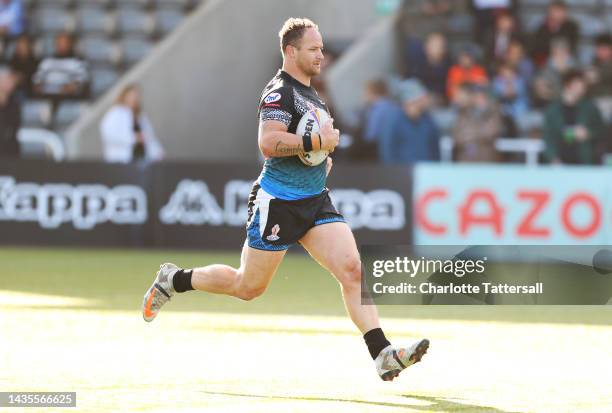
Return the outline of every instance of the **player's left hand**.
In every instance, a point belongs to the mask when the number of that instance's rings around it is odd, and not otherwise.
[[[331,157],[328,156],[326,162],[326,176],[328,176],[331,170],[333,165],[333,161]]]

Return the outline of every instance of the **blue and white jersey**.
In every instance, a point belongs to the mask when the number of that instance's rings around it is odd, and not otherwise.
[[[288,128],[288,133],[295,133],[300,120],[305,113],[311,109],[320,108],[329,113],[327,106],[319,97],[315,89],[301,83],[284,71],[280,70],[275,77],[268,83],[261,95],[259,109],[259,122],[272,120],[284,123]],[[258,180],[261,187],[273,197],[286,200],[295,200],[308,198],[324,192],[326,180],[326,162],[313,167],[304,165],[297,155],[285,157],[271,157],[266,160]]]

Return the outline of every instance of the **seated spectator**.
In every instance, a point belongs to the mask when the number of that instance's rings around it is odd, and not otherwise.
[[[504,62],[507,64],[511,65],[518,75],[522,78],[526,85],[531,85],[531,84],[535,69],[533,63],[526,55],[524,47],[522,42],[517,40],[512,40],[507,50]]]
[[[486,61],[492,66],[496,63],[503,61],[506,57],[513,41],[520,41],[520,37],[515,19],[510,13],[503,13],[498,15],[496,20],[495,29],[484,39],[484,48]]]
[[[551,54],[547,66],[538,74],[534,80],[534,105],[537,107],[545,107],[552,101],[558,98],[561,92],[562,86],[562,79],[564,74],[577,67],[577,62],[571,53],[568,44],[562,39],[555,40],[551,47]]]
[[[136,85],[127,85],[121,92],[116,102],[103,117],[100,127],[104,152],[104,161],[127,163],[140,160],[153,161],[163,159],[164,151],[155,135],[153,127],[146,114],[142,111],[140,91]]]
[[[572,70],[563,76],[563,89],[560,99],[550,104],[545,113],[544,138],[546,144],[545,155],[548,161],[553,163],[574,164],[592,164],[596,162],[595,156],[604,126],[600,112],[594,103],[586,96],[587,84],[580,71]]]
[[[25,18],[22,0],[0,0],[0,38],[14,38],[25,32]]]
[[[575,54],[579,35],[579,28],[577,24],[569,18],[567,8],[563,1],[558,0],[553,2],[549,5],[547,16],[542,24],[533,35],[532,43],[532,56],[537,66],[540,67],[544,66],[547,62],[551,53],[551,48],[554,40],[562,39],[567,43],[572,54]]]
[[[6,70],[0,71],[0,158],[18,158],[20,155],[20,148],[17,136],[21,123],[21,108],[13,92],[15,88],[17,80],[13,74]]]
[[[496,76],[493,81],[493,91],[501,105],[501,108],[504,119],[505,128],[504,135],[509,136],[517,136],[517,129],[516,127],[518,119],[526,113],[529,109],[529,97],[527,85],[524,81],[509,64],[502,64],[499,68]]]
[[[424,44],[420,43],[418,48],[413,49],[414,53],[409,57],[408,72],[408,77],[419,79],[431,93],[435,103],[442,104],[446,101],[447,82],[448,72],[451,65],[447,50],[447,42],[445,36],[437,31],[428,35]]]
[[[35,92],[42,95],[47,95],[52,97],[71,98],[87,98],[89,91],[89,76],[87,63],[74,52],[74,47],[72,37],[66,33],[59,33],[55,39],[55,53],[53,57],[43,59],[38,68],[33,79]]]
[[[491,34],[495,29],[497,17],[501,14],[513,15],[516,16],[518,11],[518,0],[470,0],[470,8],[475,18],[474,29],[474,41],[479,43],[491,36]]]
[[[593,96],[598,97],[607,97],[612,98],[612,36],[609,34],[602,34],[597,37],[595,41],[595,55],[593,63],[590,69],[586,72],[587,80],[591,86]]]
[[[26,35],[21,35],[16,41],[15,48],[15,52],[10,62],[10,66],[14,73],[18,76],[19,88],[20,91],[27,96],[30,96],[32,92],[32,79],[39,65],[39,61],[35,56],[30,38]]]
[[[495,142],[501,135],[503,128],[503,122],[501,113],[496,103],[490,97],[486,86],[463,84],[458,92],[455,104],[457,108],[457,118],[452,130],[452,135],[454,143],[454,157],[459,162],[498,162],[501,158],[495,147]]]
[[[484,85],[488,84],[488,80],[486,70],[476,62],[476,50],[472,47],[464,47],[459,53],[457,59],[457,63],[451,67],[448,74],[447,87],[447,94],[450,101],[452,102],[457,88],[464,83],[479,84]]]
[[[402,104],[402,108],[397,108],[391,113],[380,136],[379,149],[380,160],[386,164],[409,164],[421,161],[436,161],[440,160],[439,145],[440,135],[438,129],[429,113],[429,99],[427,91],[417,79],[407,79],[400,85],[400,97]]]

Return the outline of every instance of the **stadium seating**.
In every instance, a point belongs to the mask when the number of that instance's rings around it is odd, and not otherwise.
[[[201,3],[201,0],[23,0],[28,16],[28,32],[33,39],[35,54],[40,58],[52,55],[54,51],[55,34],[66,31],[74,35],[77,53],[88,61],[91,74],[91,99],[95,99],[108,90],[129,68],[147,55],[159,40],[176,28],[188,13]],[[25,101],[22,108],[22,127],[49,128],[62,131],[80,116],[88,105],[87,101],[66,101],[53,103],[48,100],[32,98]],[[14,53],[14,43],[10,42],[0,48],[0,60],[6,63]]]

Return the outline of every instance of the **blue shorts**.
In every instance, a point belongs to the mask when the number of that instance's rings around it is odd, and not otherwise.
[[[248,218],[246,227],[248,245],[252,248],[269,251],[275,251],[286,250],[301,239],[312,227],[332,222],[345,222],[344,218],[336,209],[332,203],[327,189],[320,194],[313,197],[297,200],[282,200],[274,197],[261,188],[256,182],[249,197],[248,210]]]

